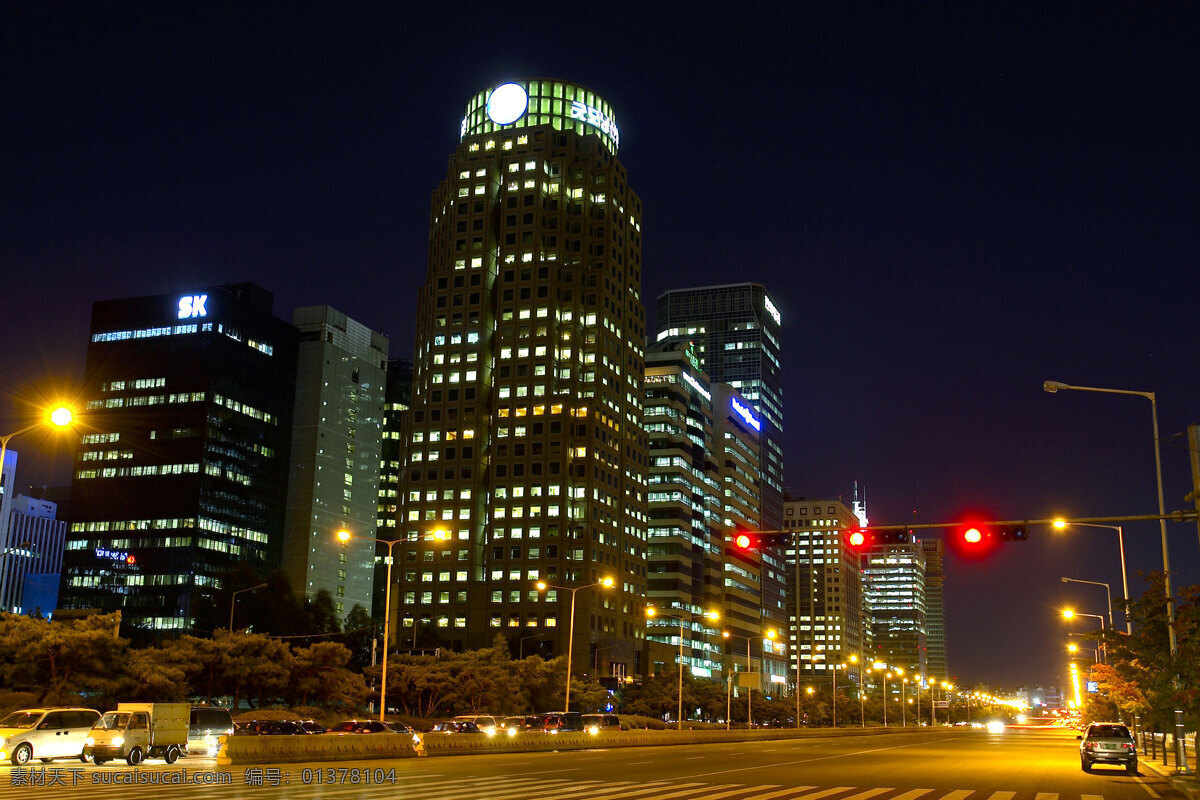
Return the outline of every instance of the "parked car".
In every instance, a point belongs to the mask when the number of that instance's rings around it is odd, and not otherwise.
[[[460,734],[483,733],[482,729],[472,721],[456,721],[452,720],[435,723],[430,732],[432,734]]]
[[[1124,724],[1113,722],[1093,722],[1082,735],[1076,737],[1080,742],[1080,753],[1081,767],[1084,772],[1090,772],[1093,765],[1099,763],[1124,765],[1129,775],[1138,775],[1136,744],[1129,730]]]
[[[581,719],[582,725],[587,732],[594,734],[598,734],[603,732],[620,731],[621,727],[620,721],[618,716],[614,714],[584,714]]]
[[[220,745],[220,737],[234,735],[235,727],[229,710],[218,706],[201,705],[191,707],[187,744],[188,755],[215,757]]]
[[[531,715],[529,716],[516,716],[504,717],[499,724],[499,729],[508,735],[513,736],[524,733],[535,732],[542,732],[541,718]]]
[[[584,730],[582,720],[582,715],[578,712],[548,712],[537,715],[541,718],[543,731],[553,734],[564,732],[576,732]]]
[[[326,733],[327,728],[313,720],[302,720],[300,723],[309,734],[321,734]]]
[[[310,731],[306,730],[301,722],[296,720],[277,720],[267,722],[259,729],[260,735],[270,735],[274,736],[285,735],[310,735]]]
[[[58,758],[76,758],[86,763],[88,758],[84,755],[86,739],[92,727],[101,716],[100,712],[94,709],[70,707],[48,707],[15,711],[0,720],[0,760],[9,760],[15,765],[25,765],[35,757],[45,763]]]
[[[470,722],[479,727],[481,731],[490,736],[495,735],[499,726],[497,718],[490,715],[457,715],[451,721],[458,722]]]
[[[402,723],[389,721],[369,720],[360,720],[354,719],[340,722],[328,729],[328,733],[344,733],[359,734],[382,733],[398,733],[413,734],[412,728]]]

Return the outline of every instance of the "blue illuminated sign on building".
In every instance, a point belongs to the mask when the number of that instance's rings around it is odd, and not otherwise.
[[[744,405],[735,397],[731,397],[731,405],[733,409],[743,420],[757,431],[761,431],[761,421],[755,416],[751,410]]]
[[[205,317],[207,313],[205,305],[208,297],[205,293],[204,295],[191,295],[180,298],[178,305],[178,319],[185,319],[199,317]]]

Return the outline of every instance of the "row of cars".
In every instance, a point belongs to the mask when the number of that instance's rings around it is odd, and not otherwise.
[[[569,732],[588,732],[594,734],[609,731],[620,730],[620,719],[614,714],[581,714],[577,712],[550,712],[538,714],[501,717],[487,715],[461,715],[445,722],[436,723],[430,733],[480,733],[490,736],[500,735],[515,736],[519,734],[540,733],[555,734]]]

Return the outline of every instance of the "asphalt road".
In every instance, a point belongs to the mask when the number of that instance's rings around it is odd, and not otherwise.
[[[1092,775],[1080,771],[1074,731],[1009,730],[1002,734],[946,729],[887,735],[643,748],[594,749],[585,751],[263,766],[217,767],[214,760],[189,758],[169,767],[153,761],[134,769],[123,764],[98,767],[63,760],[22,772],[0,765],[0,798],[176,798],[183,800],[306,798],[402,798],[409,800],[521,800],[536,798],[563,800],[1053,800],[1178,800],[1181,796],[1145,765],[1136,778],[1117,768],[1098,767]],[[160,783],[185,777],[189,784]]]

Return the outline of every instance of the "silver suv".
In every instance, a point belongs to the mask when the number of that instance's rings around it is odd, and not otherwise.
[[[1097,763],[1124,765],[1129,775],[1138,775],[1136,744],[1129,730],[1124,724],[1113,722],[1094,722],[1089,725],[1084,734],[1077,737],[1080,742],[1080,753],[1081,767],[1084,772],[1090,772],[1093,765]]]
[[[59,708],[30,709],[15,711],[0,720],[0,760],[6,759],[19,766],[24,765],[34,758],[47,762],[57,758],[77,758],[87,763],[87,758],[83,754],[87,737],[92,727],[101,716],[98,710],[83,708]]]

